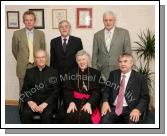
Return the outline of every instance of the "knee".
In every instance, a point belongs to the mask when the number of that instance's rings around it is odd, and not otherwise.
[[[89,114],[89,113],[82,110],[80,113],[80,116],[83,117],[87,118],[91,118],[91,114]]]
[[[52,111],[45,111],[40,115],[45,118],[46,116],[46,118],[50,117],[54,116],[53,115]]]
[[[110,120],[110,114],[108,112],[107,114],[101,117],[101,124],[110,124],[111,123]]]
[[[75,119],[77,117],[77,113],[76,112],[72,112],[70,113],[66,113],[67,118],[71,119]]]
[[[66,125],[66,123],[69,124],[77,124],[78,120],[77,116],[78,118],[78,112],[72,112],[70,113],[66,113],[65,116],[66,114],[64,122]]]
[[[32,117],[33,115],[33,111],[31,109],[27,109],[22,111],[21,116],[26,117]]]
[[[87,124],[91,123],[91,114],[88,113],[84,111],[82,111],[78,114],[80,114],[79,117],[80,123],[84,123],[85,124],[86,123]]]

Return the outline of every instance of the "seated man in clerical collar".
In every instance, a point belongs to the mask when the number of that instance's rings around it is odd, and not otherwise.
[[[54,104],[55,101],[59,95],[59,79],[58,72],[54,69],[46,65],[47,59],[47,55],[46,51],[39,49],[41,50],[36,51],[35,54],[35,62],[36,66],[30,69],[27,69],[26,74],[24,80],[24,82],[20,97],[20,100],[23,106],[22,105],[21,114],[21,123],[29,124],[33,123],[33,117],[36,113],[37,114],[41,116],[41,123],[52,123],[52,117],[53,117],[52,113],[54,109],[55,105]]]

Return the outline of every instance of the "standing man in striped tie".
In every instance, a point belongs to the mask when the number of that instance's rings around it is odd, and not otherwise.
[[[79,50],[83,49],[83,47],[81,39],[77,37],[73,36],[70,34],[71,30],[71,26],[70,22],[66,20],[63,20],[59,22],[59,29],[61,36],[59,36],[51,40],[50,45],[50,67],[57,69],[57,70],[60,75],[60,79],[62,82],[65,76],[64,75],[68,73],[71,70],[79,66],[77,64],[76,62],[75,55]],[[62,101],[61,99],[62,99],[60,96],[60,102],[58,102],[58,109],[61,105]],[[62,96],[63,90],[63,81],[62,84],[62,88],[60,92],[61,97]]]
[[[71,23],[66,20],[62,20],[59,24],[59,29],[61,36],[59,36],[51,40],[50,45],[50,66],[58,70],[59,74],[63,75],[68,72],[72,69],[78,66],[77,65],[75,58],[75,54],[80,50],[83,49],[82,42],[80,38],[73,36],[70,34],[71,30]]]
[[[102,100],[103,102],[101,112],[102,117],[101,122],[103,124],[113,124],[117,123],[122,124],[129,124],[140,123],[141,116],[146,109],[148,104],[149,99],[147,81],[145,77],[134,70],[132,70],[133,64],[133,57],[131,54],[127,53],[123,53],[123,54],[119,56],[118,61],[119,65],[119,69],[111,72],[108,80],[106,83],[106,87],[103,93],[103,97]]]
[[[36,21],[36,17],[34,13],[30,11],[26,11],[23,15],[23,22],[25,26],[23,29],[15,31],[13,35],[12,42],[12,51],[13,55],[17,62],[16,70],[19,81],[20,90],[22,89],[25,73],[27,68],[32,68],[34,65],[34,54],[35,50],[42,49],[44,49],[45,51],[46,46],[44,33],[41,31],[34,29],[34,26]]]

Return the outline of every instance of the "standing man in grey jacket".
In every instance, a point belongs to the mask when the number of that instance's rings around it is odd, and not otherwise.
[[[108,11],[103,14],[103,21],[105,28],[101,30],[94,34],[93,45],[92,64],[93,68],[97,69],[97,70],[101,71],[103,79],[106,80],[108,79],[110,71],[112,71],[116,69],[118,69],[117,59],[119,55],[120,55],[124,52],[131,53],[131,47],[130,38],[128,30],[121,28],[115,26],[116,18],[113,12],[112,11]]]
[[[45,50],[46,46],[44,33],[42,31],[35,29],[34,28],[35,23],[36,21],[36,17],[34,13],[30,11],[26,11],[23,15],[23,22],[25,26],[23,29],[15,31],[12,38],[12,51],[13,55],[17,62],[16,71],[19,82],[20,90],[22,89],[25,73],[27,68],[32,68],[34,65],[34,54],[35,50],[41,49]]]

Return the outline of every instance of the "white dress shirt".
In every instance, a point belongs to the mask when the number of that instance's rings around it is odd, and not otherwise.
[[[109,53],[111,41],[113,37],[113,32],[114,34],[115,27],[113,27],[109,32],[106,28],[105,31],[105,41],[107,50]]]
[[[64,42],[64,39],[66,39],[66,46],[68,44],[69,36],[65,37],[62,37],[61,35],[62,46]]]
[[[34,34],[34,29],[30,30],[26,29],[26,32],[27,38],[30,38],[33,44]]]

